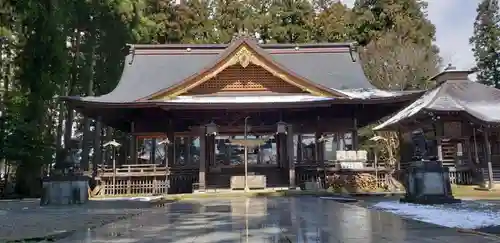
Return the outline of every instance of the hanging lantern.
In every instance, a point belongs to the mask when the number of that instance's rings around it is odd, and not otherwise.
[[[287,134],[287,124],[285,122],[281,121],[277,123],[277,132],[275,133],[280,134]]]
[[[212,121],[212,122],[206,125],[206,134],[209,135],[217,135],[218,131],[217,129],[217,125]]]

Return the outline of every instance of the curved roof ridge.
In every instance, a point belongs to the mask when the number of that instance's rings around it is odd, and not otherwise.
[[[290,70],[274,60],[270,55],[262,50],[255,41],[247,38],[241,38],[236,40],[228,46],[228,48],[221,53],[217,55],[216,60],[212,62],[207,65],[201,70],[197,72],[183,80],[178,80],[176,84],[170,86],[162,89],[143,97],[136,100],[137,101],[149,99],[169,91],[174,90],[179,88],[187,82],[189,82],[202,75],[207,74],[215,67],[226,60],[227,58],[244,45],[248,46],[252,50],[266,61],[282,71],[318,89],[335,96],[343,97],[347,97],[347,95],[330,88],[322,85],[306,78]]]
[[[239,40],[243,40],[250,41],[246,38],[241,38],[231,43],[223,44],[185,44],[181,43],[163,44],[126,44],[131,48],[139,50],[144,49],[184,49],[188,48],[199,49],[225,49],[232,45],[235,42]],[[357,44],[354,42],[341,42],[337,43],[296,43],[298,44],[290,43],[268,43],[264,44],[260,43],[254,43],[258,46],[263,49],[270,49],[291,48],[295,47],[304,48],[338,48],[342,47],[347,48],[353,48]]]

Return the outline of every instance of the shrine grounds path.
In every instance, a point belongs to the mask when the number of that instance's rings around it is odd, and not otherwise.
[[[439,242],[460,243],[481,243],[500,242],[498,238],[470,234],[460,233],[453,229],[402,218],[389,213],[371,210],[351,204],[345,204],[313,197],[288,197],[213,199],[187,200],[167,205],[163,208],[150,209],[136,216],[121,220],[96,229],[78,232],[57,242],[73,243],[86,242],[102,243],[106,242],[113,243],[152,243],[159,242],[186,243],[190,242],[203,243],[220,243],[239,242],[262,243],[272,242],[281,243],[287,242],[308,243],[316,242],[327,243],[431,243]]]

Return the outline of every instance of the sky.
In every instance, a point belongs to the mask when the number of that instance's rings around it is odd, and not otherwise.
[[[476,15],[476,8],[481,0],[427,0],[428,4],[427,14],[432,23],[436,26],[436,43],[440,50],[440,54],[443,59],[444,66],[450,63],[458,69],[471,69],[474,65],[474,58],[471,50],[472,46],[469,43],[469,39],[473,32],[473,25]],[[340,0],[348,6],[351,6],[355,0]]]

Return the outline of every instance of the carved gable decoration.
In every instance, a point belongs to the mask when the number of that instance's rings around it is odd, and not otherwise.
[[[216,76],[186,92],[190,95],[201,94],[208,94],[222,92],[247,92],[266,91],[278,93],[304,93],[305,91],[293,85],[282,80],[263,68],[254,64],[250,64],[246,61],[248,57],[240,56],[241,63],[227,68]]]
[[[221,92],[250,91],[266,91],[282,93],[309,93],[314,95],[328,97],[340,95],[332,91],[317,87],[309,81],[304,80],[299,77],[292,74],[285,70],[270,59],[254,49],[260,47],[254,47],[243,41],[232,51],[218,61],[214,65],[198,75],[169,88],[152,95],[149,99],[170,99],[177,96],[187,94],[207,94]]]

